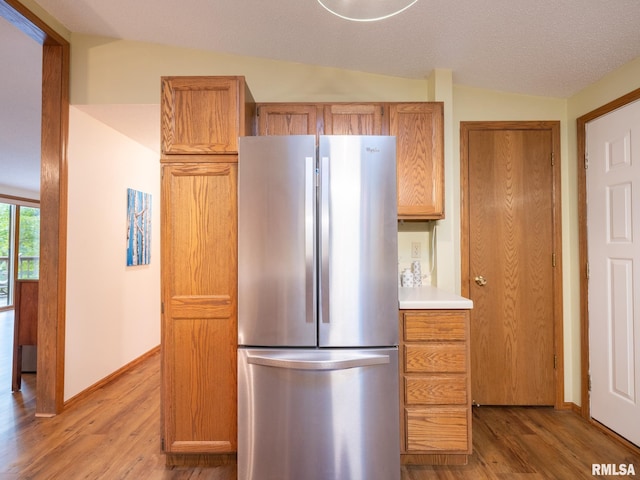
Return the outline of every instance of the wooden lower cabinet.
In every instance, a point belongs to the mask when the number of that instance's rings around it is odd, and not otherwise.
[[[469,310],[401,310],[399,315],[400,325],[400,355],[401,457],[403,464],[466,464],[468,456],[472,452],[471,433],[471,407],[469,365]]]
[[[161,248],[162,252],[162,441],[168,464],[214,464],[221,459],[234,458],[237,447],[236,409],[237,339],[237,163],[196,163],[192,164],[164,164],[162,168]]]

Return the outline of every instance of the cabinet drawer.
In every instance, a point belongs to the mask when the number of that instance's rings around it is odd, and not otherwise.
[[[405,345],[404,351],[405,373],[466,373],[466,345],[463,343],[454,343],[438,343],[415,345]]]
[[[446,312],[435,314],[422,314],[418,313],[414,314],[405,313],[404,337],[406,341],[436,341],[440,340],[449,341],[464,341],[466,338],[466,328],[467,310],[457,312]]]
[[[405,401],[407,405],[423,405],[448,404],[467,405],[467,379],[466,375],[460,374],[452,374],[450,375],[444,375],[410,376],[405,377]]]
[[[406,447],[407,451],[468,451],[469,447],[468,414],[466,407],[430,407],[428,408],[406,408],[405,413]]]

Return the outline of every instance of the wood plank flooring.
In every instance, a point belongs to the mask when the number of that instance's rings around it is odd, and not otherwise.
[[[165,467],[163,455],[160,450],[160,358],[157,354],[55,417],[49,419],[35,418],[35,374],[23,375],[23,391],[12,394],[10,390],[12,314],[0,313],[0,480],[150,479],[173,480],[191,479],[236,480],[236,468],[232,465],[210,468]],[[473,418],[474,453],[467,466],[406,466],[402,468],[401,480],[466,479],[472,480],[485,479],[541,479],[566,480],[608,478],[591,474],[591,463],[633,464],[636,472],[635,478],[640,478],[640,456],[614,441],[571,411],[557,411],[550,408],[500,408],[474,407]]]

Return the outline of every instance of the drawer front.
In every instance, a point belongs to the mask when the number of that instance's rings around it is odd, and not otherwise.
[[[408,452],[413,451],[455,451],[468,452],[469,444],[467,409],[463,407],[433,407],[431,408],[417,409],[409,408],[405,410],[406,448]]]
[[[404,314],[404,337],[405,341],[436,341],[440,340],[449,341],[464,341],[466,338],[466,322],[468,315],[468,311],[462,310],[458,312],[424,313],[408,313]]]
[[[404,351],[405,373],[466,373],[466,345],[463,343],[433,343],[424,345],[405,345]]]
[[[445,375],[409,376],[405,378],[405,403],[408,405],[434,405],[438,404],[467,405],[467,376],[463,374],[453,374],[451,375]]]

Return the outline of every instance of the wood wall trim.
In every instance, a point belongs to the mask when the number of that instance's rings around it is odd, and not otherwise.
[[[68,132],[68,104],[69,46],[58,46],[44,45],[43,50],[43,89],[41,179],[41,252],[40,269],[41,291],[39,298],[39,348],[36,415],[49,415],[62,412],[64,389],[64,363],[66,296],[66,245],[67,223],[67,162],[66,155]]]
[[[40,205],[41,211],[41,243],[38,337],[39,346],[37,363],[38,373],[36,392],[36,416],[49,417],[61,412],[63,408],[64,384],[65,313],[66,289],[67,181],[67,145],[68,141],[70,50],[70,44],[36,15],[16,0],[0,0],[0,15],[43,45],[42,100],[41,181]]]
[[[515,129],[546,129],[551,130],[554,156],[553,171],[553,211],[552,216],[553,230],[556,258],[556,266],[553,271],[554,291],[554,343],[557,366],[555,372],[555,409],[565,408],[564,395],[564,351],[563,334],[562,243],[561,192],[560,121],[462,121],[460,125],[460,159],[461,245],[461,292],[463,296],[469,297],[470,268],[469,261],[470,250],[469,239],[469,207],[468,190],[469,186],[468,169],[468,132],[475,129],[490,130]]]
[[[24,197],[2,194],[0,194],[0,202],[5,203],[16,205],[25,206],[31,206],[40,204],[40,200],[36,199],[31,199]]]
[[[17,0],[0,0],[0,15],[33,39],[42,45],[48,44],[51,45],[60,45],[69,44],[66,40],[36,15],[23,5]]]
[[[586,174],[585,164],[586,146],[586,127],[587,123],[626,105],[640,99],[640,87],[582,116],[577,119],[577,171],[578,205],[579,261],[580,301],[580,326],[581,348],[581,414],[586,419],[590,419],[589,384],[589,332],[588,299],[587,264],[588,259],[587,236]]]
[[[123,375],[132,371],[138,366],[155,355],[160,355],[160,345],[158,345],[134,360],[128,363],[96,383],[74,396],[64,403],[65,408],[76,404],[88,398],[97,391],[105,387],[116,380]]]

